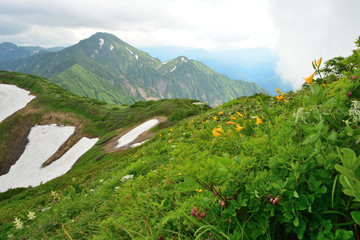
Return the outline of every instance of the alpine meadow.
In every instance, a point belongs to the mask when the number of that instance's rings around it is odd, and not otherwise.
[[[314,71],[304,73],[300,90],[285,92],[277,88],[274,96],[253,82],[231,79],[214,71],[203,63],[182,56],[163,62],[107,33],[97,33],[68,48],[55,49],[36,49],[36,55],[31,50],[12,46],[17,52],[2,54],[0,77],[0,101],[14,102],[10,91],[2,90],[11,85],[24,91],[26,102],[4,118],[0,123],[0,239],[147,239],[151,240],[178,239],[236,240],[243,239],[360,239],[360,89],[360,37],[355,40],[355,48],[350,56],[333,58],[323,62],[321,56],[314,56],[314,61],[308,63]],[[46,151],[51,147],[55,149],[32,171],[43,170],[38,176],[26,175],[28,179],[38,177],[37,185],[6,187],[4,178],[14,172],[16,164],[30,159],[30,165],[35,163],[34,152]],[[65,173],[55,176],[66,156],[74,151],[79,153]],[[73,148],[85,139],[93,142],[83,153]],[[57,127],[53,136],[37,143],[35,138],[48,134],[48,126]],[[15,174],[9,182],[9,186],[20,178],[25,178]],[[60,166],[50,171],[57,162]],[[42,173],[48,178],[39,179]],[[69,133],[61,133],[69,128]]]

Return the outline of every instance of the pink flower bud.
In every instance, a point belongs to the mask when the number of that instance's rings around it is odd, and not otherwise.
[[[223,201],[221,205],[223,208],[225,205],[225,203]]]
[[[192,209],[191,214],[193,216],[195,216],[195,213]]]
[[[212,233],[209,233],[209,237],[212,237]]]
[[[349,91],[348,94],[349,98],[352,94],[352,91]]]
[[[205,218],[206,217],[206,213],[205,212],[200,215],[201,218]]]
[[[275,204],[277,202],[278,202],[279,199],[276,197],[274,199]]]
[[[273,202],[273,198],[272,199],[271,197],[270,202]]]
[[[350,75],[350,79],[355,79],[356,77],[352,75],[351,77]]]
[[[215,191],[214,194],[217,195],[218,195],[218,192]]]

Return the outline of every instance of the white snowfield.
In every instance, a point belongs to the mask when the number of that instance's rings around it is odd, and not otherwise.
[[[146,131],[150,130],[153,127],[159,123],[159,120],[157,119],[151,119],[136,127],[129,132],[125,134],[120,138],[119,139],[116,148],[119,148],[127,145],[134,141],[136,138]],[[134,147],[138,146],[139,145],[135,145]]]
[[[0,84],[0,122],[1,122],[8,117],[17,111],[25,107],[31,100],[35,98],[35,96],[29,95],[31,93],[14,85]]]
[[[8,173],[0,177],[0,193],[12,188],[33,186],[34,187],[53,179],[64,174],[71,169],[72,165],[99,140],[97,138],[93,139],[83,138],[70,149],[60,158],[46,167],[42,168],[42,164],[56,152],[60,147],[75,131],[75,127],[64,126],[62,127],[52,124],[53,125],[34,126],[31,130],[28,137],[29,141],[23,153],[14,165],[10,169]]]

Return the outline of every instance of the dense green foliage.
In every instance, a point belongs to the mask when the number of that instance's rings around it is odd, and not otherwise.
[[[360,151],[358,147],[360,131],[360,95],[356,92],[360,85],[360,63],[354,60],[359,53],[357,48],[350,57],[342,59],[353,67],[340,73],[329,71],[325,73],[320,67],[320,61],[315,61],[314,66],[317,79],[307,78],[308,84],[304,84],[301,90],[273,97],[262,95],[238,98],[214,109],[201,112],[199,116],[184,120],[171,128],[161,130],[153,139],[142,146],[123,153],[103,154],[100,161],[75,168],[67,174],[37,188],[5,193],[8,199],[1,201],[0,219],[3,236],[13,239],[212,239],[359,239],[360,210]],[[100,148],[94,148],[83,158],[82,162],[95,157]],[[24,225],[18,230],[13,222],[16,217]],[[134,108],[154,104],[150,102],[135,104]],[[29,211],[35,212],[36,219],[30,219]]]
[[[131,104],[136,101],[143,100],[170,98],[185,98],[196,99],[206,102],[210,105],[215,106],[240,96],[249,96],[255,93],[268,93],[268,91],[260,87],[256,83],[239,80],[236,81],[217,73],[202,63],[182,57],[163,63],[148,54],[133,47],[110,34],[102,33],[97,33],[90,37],[80,42],[59,52],[42,54],[37,56],[0,63],[1,69],[38,75],[47,78],[51,81],[68,90],[79,95],[97,99],[108,103],[123,104]]]

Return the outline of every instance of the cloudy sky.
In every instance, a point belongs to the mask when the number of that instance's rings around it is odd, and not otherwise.
[[[251,48],[261,47],[270,48],[278,57],[277,69],[283,81],[289,82],[296,88],[303,84],[301,77],[306,77],[312,73],[311,61],[322,56],[325,60],[338,56],[348,56],[355,47],[354,41],[360,34],[359,28],[360,18],[360,0],[354,0],[212,0],[103,0],[99,1],[87,0],[1,0],[0,15],[0,42],[8,41],[21,45],[37,45],[45,47],[71,45],[99,31],[112,33],[121,39],[136,47],[165,46],[184,46],[202,48],[211,51],[226,49]]]

